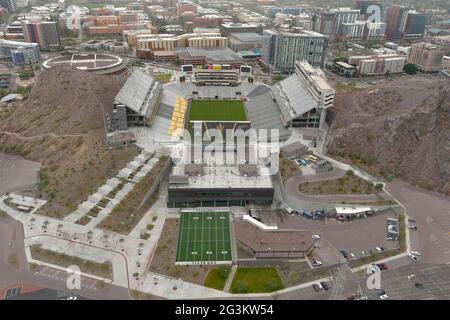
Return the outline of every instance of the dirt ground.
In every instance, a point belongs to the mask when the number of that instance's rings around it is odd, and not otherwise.
[[[122,79],[114,75],[102,76],[78,70],[59,67],[43,71],[39,76],[31,92],[24,101],[5,108],[0,108],[0,152],[20,156],[28,160],[41,162],[42,168],[38,174],[40,195],[48,201],[47,205],[41,210],[42,214],[57,217],[61,217],[73,211],[83,201],[109,178],[113,176],[138,154],[139,150],[134,146],[108,150],[104,142],[104,125],[103,112],[111,110],[113,100],[119,89]]]
[[[297,262],[286,262],[281,265],[277,266],[278,272],[282,280],[286,287],[287,287],[299,284],[301,279],[299,276],[299,274],[305,271],[310,270],[310,268],[307,262],[305,261],[299,261]]]
[[[328,118],[331,124],[326,143],[326,150],[330,155],[345,158],[350,162],[360,166],[372,174],[382,177],[388,182],[397,177],[405,180],[411,184],[450,195],[450,81],[431,75],[418,74],[414,76],[404,76],[399,79],[378,81],[376,85],[361,89],[338,88],[334,105],[329,111]]]
[[[280,156],[279,161],[280,169],[280,173],[283,180],[283,182],[285,182],[290,178],[296,175],[302,174],[301,170],[300,170],[298,165],[295,161],[287,160]]]
[[[333,180],[310,182],[306,182],[299,185],[299,191],[306,194],[310,194],[314,195],[321,194],[328,194],[326,195],[335,194],[371,194],[376,193],[375,187],[370,183],[360,178],[353,174],[346,174],[345,176],[337,179]]]
[[[185,281],[198,284],[203,285],[209,271],[210,270],[218,266],[195,266],[191,265],[187,266],[175,266],[179,223],[179,219],[167,219],[165,223],[154,255],[150,265],[149,270],[158,273],[170,276],[176,278],[180,278]]]
[[[84,272],[107,278],[112,279],[112,266],[111,262],[99,263],[82,259],[77,257],[59,253],[45,249],[41,248],[40,245],[31,245],[30,248],[30,253],[34,259],[58,265],[63,267],[67,267],[71,265],[75,265],[79,267],[82,272]]]

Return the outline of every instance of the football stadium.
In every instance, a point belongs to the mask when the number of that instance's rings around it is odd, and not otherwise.
[[[306,62],[297,61],[295,73],[272,86],[254,81],[251,74],[251,67],[243,66],[238,71],[229,68],[197,69],[192,66],[182,66],[182,71],[179,81],[160,83],[150,75],[137,69],[133,71],[115,99],[111,126],[119,130],[129,130],[136,134],[137,144],[145,148],[156,145],[171,148],[184,141],[183,129],[188,129],[193,137],[202,134],[203,150],[199,159],[193,157],[192,147],[182,155],[172,156],[173,164],[169,177],[167,204],[168,208],[208,208],[238,206],[244,206],[250,204],[271,204],[274,196],[274,188],[267,159],[257,159],[256,145],[247,142],[245,155],[237,154],[236,145],[233,164],[221,162],[216,155],[206,151],[206,145],[214,140],[207,129],[217,129],[224,134],[227,129],[257,130],[266,129],[270,136],[271,130],[277,130],[279,139],[284,142],[291,136],[291,127],[319,128],[325,124],[326,111],[333,103],[334,91],[328,84],[321,70],[314,68]],[[228,150],[229,146],[224,143],[223,148]]]

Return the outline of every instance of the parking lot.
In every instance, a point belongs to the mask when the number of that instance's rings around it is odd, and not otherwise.
[[[340,256],[340,250],[345,250],[348,254],[353,253],[358,257],[362,257],[362,251],[367,251],[371,250],[375,252],[375,247],[380,246],[387,250],[397,248],[397,243],[392,241],[386,240],[387,225],[387,218],[396,216],[394,211],[388,211],[369,217],[347,222],[341,222],[334,219],[322,220],[309,220],[297,215],[292,216],[287,213],[280,210],[275,214],[270,215],[265,212],[261,213],[262,222],[271,225],[276,225],[281,229],[301,229],[310,230],[313,234],[317,234],[321,236],[318,246],[313,252],[312,257],[319,260],[325,265],[338,263]]]
[[[382,288],[391,300],[446,300],[450,299],[450,265],[436,265],[424,264],[420,263],[411,263],[405,266],[399,268],[395,268],[382,273],[381,284]],[[368,295],[369,299],[378,299],[377,290],[365,291]],[[414,274],[415,278],[408,280],[408,275]],[[416,283],[421,283],[420,287],[415,286]]]
[[[26,160],[16,156],[7,155],[0,152],[0,181],[8,181],[8,183],[0,183],[0,195],[5,193],[10,192],[16,189],[20,189],[24,187],[28,187],[34,185],[37,181],[37,171],[39,170],[40,164],[36,162]]]

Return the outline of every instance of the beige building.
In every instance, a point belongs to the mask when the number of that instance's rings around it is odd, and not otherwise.
[[[137,47],[137,36],[140,35],[150,35],[155,34],[157,33],[157,29],[152,27],[153,28],[138,30],[124,30],[123,33],[123,41],[128,43],[129,46]]]
[[[175,48],[191,47],[195,48],[202,47],[226,47],[227,42],[227,38],[220,35],[220,33],[203,33],[201,34],[190,34],[178,35],[164,34],[138,35],[136,36],[137,42],[137,49],[162,50],[172,50]]]
[[[423,43],[412,44],[410,54],[408,59],[408,63],[416,64],[420,71],[425,72],[435,72],[439,71],[442,67],[443,60],[444,54],[443,50],[438,46],[433,44],[421,42]]]

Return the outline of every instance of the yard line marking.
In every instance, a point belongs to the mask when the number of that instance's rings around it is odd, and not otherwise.
[[[196,236],[197,230],[197,225],[198,224],[194,223],[194,241],[195,239],[194,246],[194,251],[197,252]],[[193,254],[193,261],[196,262],[196,256],[197,255]],[[194,213],[196,219],[197,217],[197,213],[198,212]],[[197,220],[198,219],[194,220],[197,221]]]
[[[217,262],[218,258],[217,256],[218,250],[217,245],[218,241],[215,241],[216,245],[215,259]],[[216,238],[217,240],[217,214],[216,216],[215,214],[216,218],[214,221],[215,221]]]
[[[211,220],[213,219],[208,219],[208,253],[209,251],[208,256],[208,260],[212,261],[211,260],[211,254],[210,256],[211,248]],[[211,216],[210,216],[211,218],[213,217]]]
[[[189,240],[190,226],[190,215],[189,213],[185,213],[185,218],[188,219],[188,232],[187,237]],[[186,256],[185,261],[188,261],[189,245],[189,241],[186,248]]]
[[[222,252],[225,251],[225,242],[224,235],[224,231],[223,220],[225,219],[221,219],[222,221],[222,244],[223,248]],[[223,252],[223,260],[225,259],[225,255]]]
[[[204,234],[203,229],[203,224],[204,218],[203,220],[204,215],[203,213],[203,216],[201,220],[202,221],[201,228],[201,242],[200,240],[201,244],[200,242],[201,249],[200,251],[201,253],[201,259],[203,259],[203,232]]]

